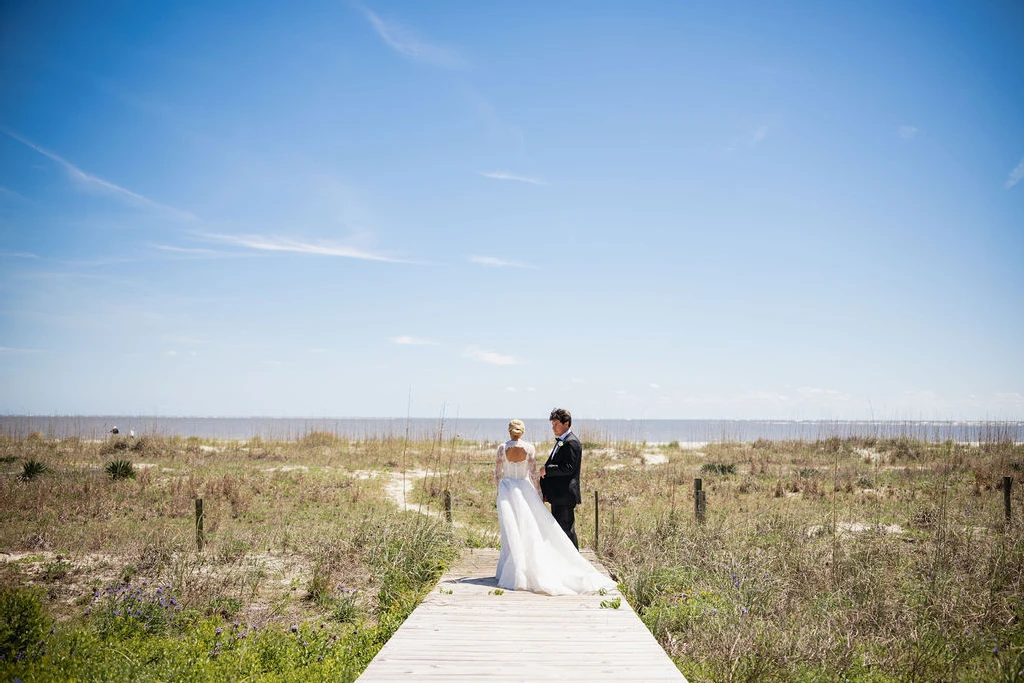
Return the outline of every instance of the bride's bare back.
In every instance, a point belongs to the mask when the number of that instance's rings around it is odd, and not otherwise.
[[[511,476],[524,478],[528,478],[539,492],[539,480],[537,474],[534,446],[528,442],[517,440],[511,440],[498,446],[496,454],[494,480],[496,485],[501,478],[510,473],[505,471],[507,464],[511,471]]]
[[[526,460],[528,456],[527,452],[522,446],[513,446],[505,448],[505,458],[510,462],[517,463]]]

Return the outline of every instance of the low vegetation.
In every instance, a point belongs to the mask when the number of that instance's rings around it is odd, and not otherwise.
[[[577,509],[577,530],[583,543],[592,547],[594,536],[594,490],[600,495],[600,559],[614,573],[628,600],[690,681],[1024,681],[1024,482],[1020,479],[1024,447],[1005,440],[972,445],[893,439],[830,438],[812,442],[766,441],[712,444],[686,449],[677,444],[590,444],[585,453],[584,505]],[[487,463],[484,458],[453,469],[449,477],[457,496],[455,519],[483,527],[496,527]],[[698,477],[707,498],[706,522],[696,522],[693,493]],[[1003,505],[1003,476],[1016,477],[1012,490],[1013,521],[1006,524]]]
[[[492,444],[383,438],[354,441],[317,431],[286,443],[256,439],[235,443],[155,437],[90,441],[0,438],[0,680],[268,680],[354,680],[464,546],[496,545]],[[629,602],[691,681],[851,680],[855,681],[1020,680],[1024,673],[1024,537],[1021,518],[1024,447],[1005,441],[974,445],[867,439],[709,444],[700,448],[613,442],[585,434],[584,504],[576,511],[582,544],[594,544],[594,489],[600,497],[600,556],[616,577]],[[399,511],[388,487],[404,480],[410,498],[440,512],[446,489],[453,494],[454,528],[428,515]],[[706,522],[696,523],[693,507],[693,479],[702,478],[707,502]],[[1002,477],[1014,475],[1012,522],[1004,521]],[[196,549],[196,498],[204,499],[204,551]],[[23,477],[27,462],[46,463],[46,476]],[[124,462],[136,477],[112,477],[109,467]]]

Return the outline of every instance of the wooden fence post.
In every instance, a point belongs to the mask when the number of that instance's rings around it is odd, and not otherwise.
[[[595,553],[598,552],[599,546],[599,495],[597,490],[594,490],[594,513],[595,517],[594,524],[595,522],[594,535],[594,549]]]
[[[204,531],[204,519],[203,498],[195,498],[195,515],[196,537],[197,548],[201,553],[204,549],[205,544]]]
[[[1011,490],[1013,478],[1009,476],[1003,476],[1003,494],[1005,519],[1008,526],[1011,521]]]
[[[702,487],[702,479],[696,478],[694,481],[694,503],[695,517],[698,523],[702,523],[705,521],[706,511],[706,502],[705,493]]]
[[[444,495],[444,510],[445,518],[448,523],[452,523],[453,519],[452,514],[452,498],[449,490],[445,488]]]

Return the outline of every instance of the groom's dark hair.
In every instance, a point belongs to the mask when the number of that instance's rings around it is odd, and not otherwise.
[[[567,409],[557,408],[550,412],[549,420],[557,420],[561,423],[566,424],[571,427],[572,423],[572,419],[571,414]]]

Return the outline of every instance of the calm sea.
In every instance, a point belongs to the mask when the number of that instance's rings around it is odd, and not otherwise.
[[[497,441],[506,438],[507,420],[498,418],[295,418],[252,417],[248,418],[125,416],[31,416],[0,415],[0,432],[8,436],[23,437],[37,431],[51,437],[103,438],[115,425],[123,435],[132,430],[138,435],[196,437],[224,440],[246,440],[257,436],[265,439],[294,440],[316,430],[354,439],[407,436],[415,439],[448,438],[455,436],[474,441]],[[905,437],[936,442],[951,440],[962,442],[1024,441],[1024,422],[888,421],[769,421],[747,420],[654,420],[603,419],[575,421],[574,430],[582,439],[595,441],[700,442],[751,441],[761,438],[772,440],[814,440],[832,437]],[[526,419],[527,439],[542,442],[552,437],[547,419]]]

